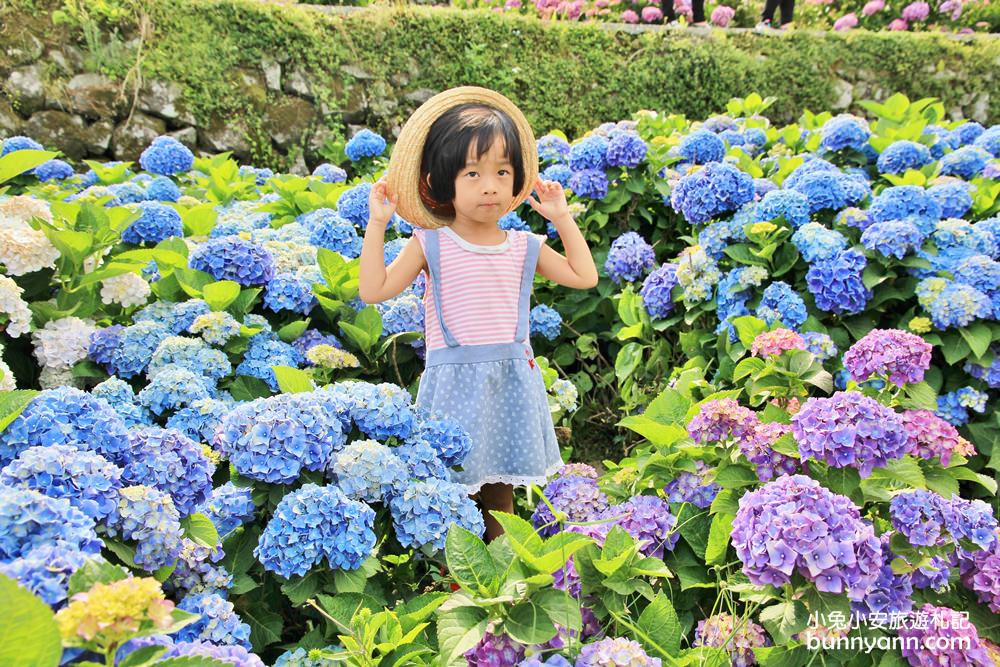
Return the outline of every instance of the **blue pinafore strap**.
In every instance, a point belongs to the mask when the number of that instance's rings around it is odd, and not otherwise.
[[[425,233],[425,252],[432,285],[436,315],[446,343],[448,347],[428,351],[426,359],[426,367],[447,363],[470,363],[508,359],[524,359],[526,348],[531,357],[529,340],[529,307],[534,275],[541,246],[539,239],[533,234],[526,235],[528,244],[522,269],[522,275],[518,306],[518,316],[514,342],[476,345],[461,345],[453,336],[443,318],[441,294],[441,279],[439,230],[435,229]]]

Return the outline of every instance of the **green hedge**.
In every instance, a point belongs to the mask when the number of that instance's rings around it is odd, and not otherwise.
[[[960,40],[937,34],[853,33],[843,34],[790,33],[780,36],[718,32],[710,37],[654,32],[631,34],[592,24],[541,23],[528,17],[504,16],[485,11],[419,8],[379,9],[339,16],[295,6],[240,1],[150,0],[140,3],[154,26],[143,47],[142,76],[173,80],[183,85],[189,106],[199,118],[262,108],[266,101],[249,94],[231,75],[236,67],[256,67],[264,57],[289,58],[286,67],[303,66],[314,71],[323,97],[333,102],[358,93],[345,84],[340,66],[355,65],[373,75],[371,80],[354,83],[378,106],[366,123],[382,132],[405,119],[416,103],[401,101],[406,93],[425,87],[436,91],[459,84],[480,84],[508,94],[524,109],[538,132],[558,128],[576,136],[604,121],[620,119],[643,107],[703,118],[721,111],[729,98],[755,92],[779,97],[768,113],[776,121],[792,121],[805,108],[815,111],[832,108],[838,95],[833,82],[864,70],[875,88],[902,92],[911,98],[939,97],[947,108],[969,103],[971,94],[989,94],[989,123],[1000,121],[1000,79],[992,75],[1000,56],[1000,41],[985,36]],[[81,22],[53,25],[50,12],[63,6],[58,2],[16,0],[0,10],[0,23],[24,26],[55,45],[69,38],[85,45]],[[129,0],[76,0],[98,17],[109,14],[108,6],[125,7],[128,18],[100,23],[106,37],[113,28],[126,38],[136,35],[138,5]],[[128,55],[104,64],[105,72],[123,78],[135,61]]]

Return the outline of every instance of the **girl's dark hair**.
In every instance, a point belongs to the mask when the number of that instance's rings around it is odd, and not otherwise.
[[[488,105],[477,103],[468,103],[449,108],[431,125],[423,148],[420,173],[419,194],[423,203],[435,215],[452,218],[456,215],[452,202],[455,196],[454,180],[465,167],[470,146],[475,142],[477,159],[481,158],[489,149],[495,139],[501,137],[507,158],[513,167],[514,175],[513,193],[519,192],[524,184],[524,166],[522,158],[520,137],[513,121],[506,113]],[[430,185],[426,182],[429,174]]]

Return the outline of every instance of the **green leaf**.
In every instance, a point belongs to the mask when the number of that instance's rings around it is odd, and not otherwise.
[[[254,525],[242,530],[238,529],[223,543],[224,557],[222,563],[225,567],[234,577],[247,572],[256,561],[253,553],[258,543],[260,535],[260,529]]]
[[[320,576],[318,572],[314,570],[303,576],[292,579],[282,585],[281,590],[288,598],[292,605],[296,606],[301,604],[314,595],[320,585]]]
[[[445,552],[448,568],[457,583],[474,596],[493,597],[498,593],[500,578],[498,568],[485,543],[477,535],[455,523],[451,525],[446,538]]]
[[[547,642],[555,636],[557,631],[553,621],[542,607],[536,604],[531,599],[517,604],[511,609],[504,623],[504,629],[510,637],[524,644],[537,644]]]
[[[437,622],[437,634],[439,651],[443,659],[443,665],[451,665],[467,651],[473,647],[483,638],[487,625],[487,612],[481,608],[462,606],[439,614]]]
[[[20,586],[15,580],[0,573],[0,617],[4,618],[0,626],[0,664],[30,667],[54,667],[59,666],[62,649],[59,631],[52,611],[43,601]]]
[[[167,646],[153,645],[138,649],[130,653],[118,663],[117,667],[144,667],[153,662],[167,651]]]
[[[99,557],[93,557],[87,559],[82,566],[71,575],[69,581],[67,598],[79,593],[88,591],[96,583],[109,583],[127,578],[129,574],[126,569],[110,563]]]
[[[579,602],[564,591],[553,588],[545,588],[536,592],[531,596],[531,600],[545,611],[549,618],[555,623],[572,630],[579,631],[582,627],[582,616]]]
[[[240,295],[225,309],[238,320],[242,320],[247,312],[251,310],[256,299],[262,290],[259,288],[247,288],[241,290]]]
[[[277,334],[280,339],[285,342],[292,342],[301,336],[308,326],[310,321],[308,318],[304,320],[296,320],[278,329]]]
[[[933,411],[937,409],[937,395],[933,388],[926,382],[919,382],[921,383],[907,385],[904,389],[902,398],[899,406],[908,409],[921,409]]]
[[[369,305],[357,313],[354,324],[366,332],[371,341],[376,341],[381,337],[383,330],[382,317],[378,310],[373,305]]]
[[[254,651],[259,653],[266,647],[280,641],[283,627],[283,621],[281,616],[269,610],[260,603],[242,604],[238,610],[240,615],[249,626],[251,631],[250,638]]]
[[[202,298],[209,306],[214,311],[223,311],[235,301],[240,296],[241,290],[240,285],[234,281],[224,280],[205,284],[202,289]]]
[[[992,332],[989,326],[982,322],[975,322],[967,327],[959,329],[959,333],[968,344],[973,354],[977,357],[981,356],[986,353],[992,341]]]
[[[272,366],[271,368],[274,373],[278,385],[283,393],[302,393],[314,391],[315,387],[310,375],[306,371],[286,366]]]
[[[734,319],[732,322],[738,333],[740,341],[747,349],[751,348],[753,341],[757,335],[766,331],[768,327],[764,321],[752,316],[741,316]]]
[[[756,473],[746,465],[738,464],[721,467],[717,470],[714,480],[717,484],[723,488],[739,488],[759,483]]]
[[[787,644],[790,640],[792,635],[801,631],[806,628],[808,621],[808,611],[801,601],[795,600],[780,603],[767,607],[760,612],[760,620],[771,636],[776,644]]]
[[[265,381],[255,377],[245,376],[237,376],[231,384],[229,388],[230,394],[238,401],[248,401],[272,395],[270,388]]]
[[[643,414],[651,419],[664,424],[674,424],[686,426],[685,418],[692,402],[675,389],[669,388],[661,392],[654,400],[650,402]]]
[[[365,352],[368,352],[374,344],[375,340],[371,339],[365,330],[350,323],[341,321],[338,325],[343,333],[359,348]]]
[[[0,432],[6,429],[7,426],[15,420],[39,392],[35,390],[15,390],[11,391],[0,392]]]
[[[215,526],[209,517],[202,513],[196,512],[181,519],[181,525],[184,531],[185,536],[200,545],[214,550],[219,543],[219,536]]]
[[[195,298],[201,298],[203,288],[209,284],[215,282],[214,277],[207,273],[195,269],[187,268],[176,268],[174,273],[182,290],[190,297]]]
[[[58,156],[57,152],[29,149],[23,149],[8,153],[0,158],[0,184],[5,182],[38,166],[45,162]]]
[[[725,559],[729,544],[732,531],[732,524],[735,516],[727,513],[715,514],[712,520],[706,550],[706,563],[712,565],[721,565],[725,563]]]
[[[667,654],[661,657],[673,657],[679,655],[682,632],[678,617],[668,597],[661,591],[653,601],[641,613],[638,620],[638,627],[647,635],[656,639],[657,645],[663,648]]]

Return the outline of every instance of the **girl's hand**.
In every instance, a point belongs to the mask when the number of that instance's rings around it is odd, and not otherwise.
[[[374,223],[381,226],[386,227],[394,214],[398,200],[395,196],[390,195],[385,177],[383,177],[374,184],[370,192],[369,201],[369,224]]]
[[[528,201],[530,206],[546,219],[554,223],[567,218],[572,219],[568,206],[564,190],[560,183],[550,180],[544,181],[539,178],[535,184],[535,192],[539,195],[537,200],[529,194]]]

